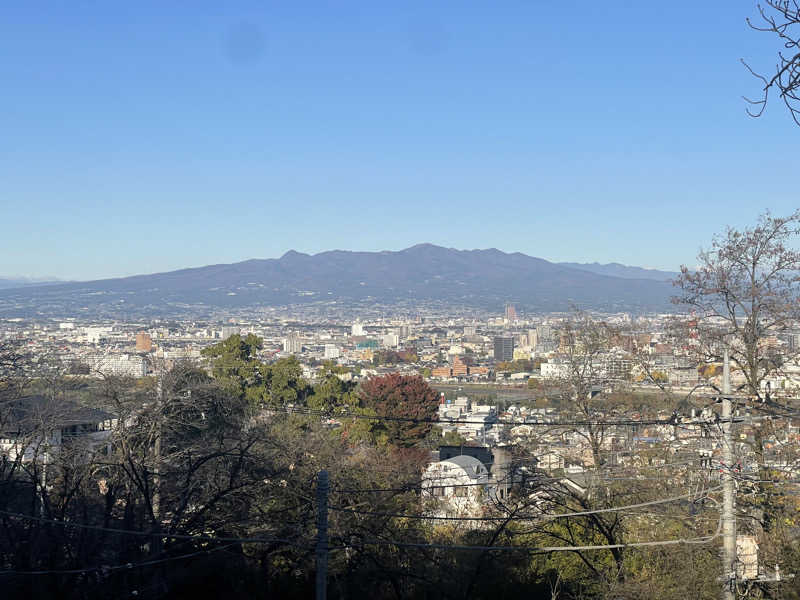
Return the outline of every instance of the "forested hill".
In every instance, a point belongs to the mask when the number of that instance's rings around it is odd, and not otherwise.
[[[188,305],[200,305],[219,308],[329,301],[422,302],[432,301],[499,310],[507,302],[512,302],[524,310],[568,310],[572,305],[602,310],[658,310],[668,307],[671,288],[668,282],[610,276],[557,264],[519,253],[506,253],[496,249],[476,250],[456,250],[428,244],[421,244],[400,251],[354,252],[337,250],[311,255],[290,251],[277,259],[256,259],[230,264],[221,264],[148,275],[0,291],[0,315],[11,316],[27,311],[77,313],[102,306],[106,310],[118,306],[128,311],[177,311]]]

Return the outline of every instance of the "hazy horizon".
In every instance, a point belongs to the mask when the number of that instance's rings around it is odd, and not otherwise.
[[[361,250],[353,250],[345,248],[333,248],[316,252],[303,252],[295,248],[290,248],[276,256],[260,257],[249,257],[227,262],[213,262],[205,264],[193,264],[167,270],[134,272],[99,277],[67,278],[48,276],[32,276],[0,273],[0,280],[17,281],[28,283],[61,283],[123,278],[140,275],[148,275],[186,269],[192,269],[221,264],[235,264],[252,260],[270,260],[279,259],[287,253],[292,251],[313,256],[319,254],[338,251],[349,252],[399,252],[420,245],[432,245],[462,251],[495,249],[508,254],[513,254],[520,251],[501,248],[476,248],[456,247],[428,242],[421,242],[402,248],[395,249]],[[616,261],[601,262],[593,260],[557,260],[541,256],[524,253],[528,256],[542,259],[554,264],[574,264],[607,266],[612,265],[619,265],[623,267],[636,268],[653,271],[675,272],[680,269],[680,264],[674,268],[663,268],[641,265],[627,264]]]

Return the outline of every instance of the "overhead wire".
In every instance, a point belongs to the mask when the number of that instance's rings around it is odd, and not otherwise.
[[[470,419],[440,419],[421,417],[405,417],[389,415],[370,415],[361,413],[321,411],[298,406],[294,407],[285,406],[270,409],[292,414],[316,416],[334,419],[357,419],[377,421],[441,424],[501,425],[517,426],[524,425],[534,427],[565,427],[588,426],[607,426],[682,425],[673,417],[666,419],[618,419],[614,420],[602,419],[575,419],[567,421],[535,421],[531,422],[511,421],[503,419],[480,420]],[[735,420],[739,417],[731,417],[730,420]],[[730,419],[720,419],[726,421]]]
[[[122,570],[129,570],[186,559],[202,555],[208,555],[214,552],[220,551],[233,545],[229,544],[228,546],[206,549],[182,555],[134,563],[129,562],[116,565],[98,565],[90,567],[71,569],[21,570],[0,570],[0,576],[9,575],[58,575],[91,573],[96,571],[105,573]]]
[[[153,538],[198,541],[213,542],[252,543],[269,543],[280,542],[305,548],[307,545],[299,544],[294,540],[277,537],[266,537],[262,536],[250,537],[220,536],[180,534],[167,532],[130,530],[52,519],[0,510],[0,514],[15,519],[45,523],[54,525],[79,529],[105,532],[118,534]]]
[[[574,552],[648,547],[667,546],[686,544],[707,544],[719,537],[722,529],[722,521],[720,518],[716,532],[710,535],[693,538],[681,538],[669,540],[647,541],[615,544],[570,546],[504,546],[441,544],[417,542],[403,542],[399,541],[370,539],[339,546],[328,546],[332,550],[339,550],[362,546],[379,545],[385,545],[397,547],[408,547],[428,549],[479,551],[510,551],[540,553],[563,552]]]
[[[489,521],[493,522],[512,521],[547,521],[557,519],[625,511],[640,508],[695,498],[697,494],[693,492],[678,496],[622,506],[589,510],[531,516],[487,516],[469,517],[398,513],[375,511],[370,511],[328,504],[328,509],[333,511],[368,516],[448,521]],[[722,489],[721,485],[706,490],[706,496]]]

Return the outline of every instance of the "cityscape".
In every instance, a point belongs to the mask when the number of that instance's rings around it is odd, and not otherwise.
[[[463,4],[299,3],[157,4],[146,1],[131,6],[84,3],[9,6],[0,22],[0,132],[0,474],[0,595],[5,600],[189,599],[564,600],[800,600],[800,203],[795,187],[800,126],[800,6],[796,0],[712,4],[548,3]]]

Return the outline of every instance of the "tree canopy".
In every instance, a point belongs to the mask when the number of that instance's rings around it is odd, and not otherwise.
[[[362,383],[359,397],[363,407],[374,410],[378,416],[391,418],[431,420],[436,414],[439,396],[420,376],[407,376],[394,373],[380,377],[374,377]],[[373,431],[377,438],[398,446],[412,446],[417,444],[427,436],[433,424],[425,421],[417,422],[401,420],[383,420],[374,422]]]

